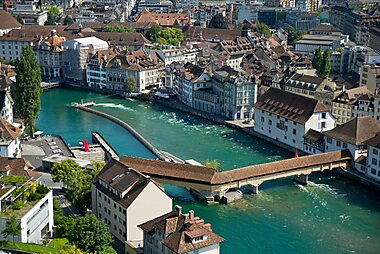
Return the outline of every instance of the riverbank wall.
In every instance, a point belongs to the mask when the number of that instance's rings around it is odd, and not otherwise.
[[[165,161],[168,159],[162,152],[155,147],[132,127],[123,121],[117,118],[106,113],[101,112],[84,106],[78,105],[76,105],[73,107],[93,114],[94,114],[105,118],[119,125],[125,129],[130,133],[140,142],[153,154],[158,158]]]

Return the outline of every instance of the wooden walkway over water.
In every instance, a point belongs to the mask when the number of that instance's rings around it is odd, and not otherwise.
[[[300,157],[262,164],[244,167],[222,172],[216,172],[214,169],[201,166],[197,166],[186,164],[182,164],[131,157],[123,157],[119,160],[126,165],[137,170],[142,173],[150,176],[160,182],[190,188],[199,192],[222,193],[231,188],[239,188],[246,185],[250,186],[253,192],[258,192],[258,186],[265,181],[281,178],[293,176],[300,182],[306,184],[308,175],[313,172],[337,169],[347,169],[352,159],[351,154],[348,149],[320,154],[304,156]]]

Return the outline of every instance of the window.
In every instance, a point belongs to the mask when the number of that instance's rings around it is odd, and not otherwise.
[[[327,143],[332,144],[332,139],[329,137],[327,137]]]
[[[269,125],[272,125],[272,120],[270,120],[268,121]]]
[[[296,135],[296,129],[293,129],[293,135]]]
[[[371,168],[373,169],[371,169],[371,174],[376,175],[376,169]]]
[[[378,151],[375,147],[373,150],[373,154],[376,155],[378,155]]]
[[[98,196],[101,197],[101,193],[99,192],[98,191]]]
[[[377,165],[377,159],[373,158],[372,159],[372,163],[373,165]]]
[[[348,144],[343,142],[343,148],[347,148],[348,145],[346,145]]]
[[[102,207],[101,204],[101,203],[98,204],[99,206],[100,209]]]
[[[338,141],[336,141],[336,146],[340,147],[341,145],[341,141],[336,140]]]
[[[261,117],[261,122],[264,122],[264,117]]]

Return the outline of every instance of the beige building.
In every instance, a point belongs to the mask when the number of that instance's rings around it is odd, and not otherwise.
[[[137,226],[145,222],[172,211],[172,199],[164,193],[163,187],[154,181],[149,177],[144,175],[122,163],[116,160],[111,160],[102,170],[95,179],[92,184],[92,210],[94,214],[108,225],[111,232],[115,238],[124,243],[130,248],[135,249],[143,246],[143,233]]]
[[[305,97],[312,98],[320,101],[329,108],[331,108],[332,102],[334,98],[334,93],[336,89],[336,84],[327,80],[326,78],[324,79],[314,76],[303,74],[295,73],[285,82],[284,86],[284,90],[288,92],[304,96]]]
[[[360,69],[360,86],[367,86],[369,90],[373,93],[380,88],[380,64],[365,64],[367,65],[362,65]]]
[[[63,74],[63,54],[64,48],[63,50],[62,44],[65,39],[66,38],[58,36],[56,31],[57,30],[53,29],[50,36],[47,38],[40,44],[34,48],[35,55],[38,61],[41,71],[42,78],[45,79],[52,80],[50,79],[62,78]]]
[[[335,98],[332,103],[332,112],[333,114],[336,118],[336,124],[339,125],[343,124],[349,121],[353,118],[353,112],[354,106],[359,96],[363,95],[364,94],[368,94],[372,93],[367,89],[366,85],[361,87],[359,87],[343,91],[337,96]]]
[[[220,254],[220,243],[225,240],[211,230],[211,225],[206,223],[198,217],[195,217],[193,209],[186,213],[182,213],[182,209],[180,206],[176,206],[176,210],[168,213],[139,225],[139,227],[144,231],[144,253],[155,254]]]

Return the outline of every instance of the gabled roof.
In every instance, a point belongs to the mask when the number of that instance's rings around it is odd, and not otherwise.
[[[2,118],[0,118],[0,139],[11,140],[9,139],[14,140],[22,134],[21,130],[18,128],[9,123]]]
[[[31,178],[37,178],[42,175],[34,171],[33,167],[26,159],[22,158],[18,158],[0,157],[0,172],[6,172],[11,176],[24,176],[30,179]]]
[[[22,26],[9,12],[2,10],[0,10],[0,29],[8,29],[13,28],[20,27]]]
[[[264,111],[269,112],[282,117],[296,122],[301,124],[305,124],[310,118],[314,113],[321,112],[327,112],[329,111],[322,103],[317,100],[302,96],[302,95],[295,94],[283,91],[279,89],[271,88],[267,92],[262,95],[254,106],[256,109],[260,109]]]
[[[210,224],[205,224],[203,220],[193,215],[194,211],[192,211],[186,214],[181,213],[180,208],[179,210],[170,212],[159,217],[139,225],[141,229],[148,233],[153,234],[155,229],[160,231],[167,235],[162,242],[163,244],[175,253],[186,253],[219,243],[224,241],[224,239],[212,231]],[[193,242],[191,239],[200,236],[206,236],[208,237],[200,241]]]
[[[379,133],[375,133],[377,134],[373,137],[364,142],[364,144],[377,148],[380,148],[380,131]]]
[[[362,145],[366,141],[374,137],[380,130],[380,122],[369,116],[361,116],[363,117],[358,117],[351,120],[350,121],[338,126],[331,130],[322,133],[326,136],[348,143],[356,145]]]
[[[154,181],[149,177],[144,175],[122,163],[113,159],[107,163],[98,175],[93,182],[96,187],[101,191],[127,209],[145,188],[150,183],[154,183],[161,191],[161,186]],[[99,179],[105,182],[111,187],[121,193],[125,193],[123,197],[115,194],[107,188],[100,184],[99,183]]]

